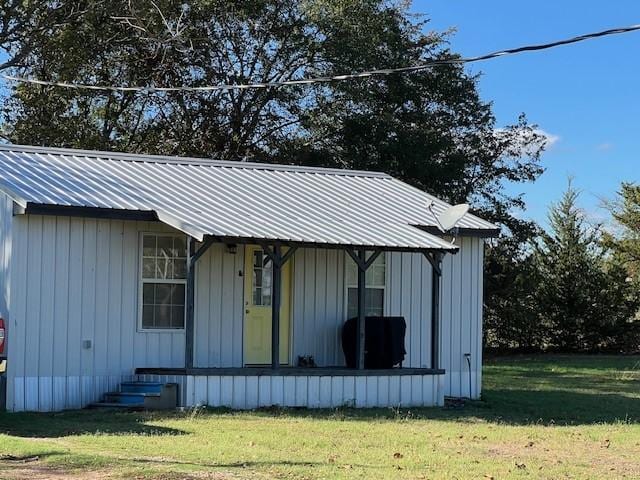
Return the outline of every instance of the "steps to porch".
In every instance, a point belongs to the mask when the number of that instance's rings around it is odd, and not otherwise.
[[[135,410],[148,410],[173,409],[178,406],[178,385],[174,383],[164,383],[132,381],[130,382],[122,382],[118,392],[109,392],[104,394],[103,401],[90,404],[88,408],[113,408]]]

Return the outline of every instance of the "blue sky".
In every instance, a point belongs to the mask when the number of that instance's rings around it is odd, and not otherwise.
[[[535,184],[508,186],[510,192],[525,192],[528,208],[523,216],[545,223],[548,203],[557,199],[566,186],[568,174],[574,176],[574,184],[583,191],[581,201],[583,208],[595,222],[607,218],[606,211],[600,207],[602,198],[613,198],[622,180],[640,182],[640,32],[618,35],[536,53],[529,53],[479,63],[469,67],[470,71],[482,73],[480,88],[483,99],[492,101],[499,126],[514,122],[520,112],[526,113],[529,120],[558,139],[544,155],[543,162],[547,170]],[[620,0],[606,2],[601,0],[546,0],[534,2],[495,0],[413,0],[412,11],[429,15],[431,20],[427,28],[440,31],[454,26],[458,31],[451,38],[452,49],[462,55],[469,56],[532,43],[540,43],[613,27],[640,24],[640,0]]]

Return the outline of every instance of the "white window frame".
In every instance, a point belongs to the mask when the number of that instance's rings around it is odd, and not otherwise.
[[[381,316],[386,315],[387,310],[388,264],[388,259],[385,252],[382,252],[366,272],[368,273],[372,267],[373,269],[377,261],[384,260],[384,280],[383,284],[377,284],[373,285],[368,282],[365,274],[365,289],[377,289],[382,290],[382,298],[383,300]],[[344,313],[346,318],[352,318],[349,315],[349,288],[357,288],[357,267],[356,270],[356,276],[354,284],[349,282],[349,271],[350,265],[355,265],[355,263],[351,257],[345,253],[344,268]],[[367,258],[374,252],[368,251],[366,253]]]
[[[147,279],[143,278],[144,236],[162,236],[181,237],[185,238],[187,249],[187,255],[186,259],[187,265],[189,260],[189,242],[187,236],[170,232],[146,231],[139,234],[138,253],[137,251],[138,261],[138,312],[137,331],[140,333],[184,333],[186,324],[186,313],[187,307],[186,303],[187,297],[186,287],[187,279]],[[185,310],[183,323],[182,327],[172,328],[149,328],[143,326],[143,291],[145,283],[150,283],[181,284],[185,285]]]

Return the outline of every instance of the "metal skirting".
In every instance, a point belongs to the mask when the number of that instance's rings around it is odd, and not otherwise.
[[[444,374],[415,375],[370,375],[366,376],[344,375],[275,375],[253,376],[214,375],[202,376],[186,375],[182,376],[145,374],[135,376],[140,381],[178,382],[182,387],[180,392],[181,406],[189,408],[199,406],[224,407],[242,410],[277,406],[281,407],[324,408],[352,407],[359,408],[400,407],[431,407],[444,405]]]

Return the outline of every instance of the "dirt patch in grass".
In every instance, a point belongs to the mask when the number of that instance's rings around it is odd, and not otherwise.
[[[543,470],[547,467],[554,465],[575,465],[578,461],[588,465],[591,471],[598,472],[600,478],[617,478],[621,477],[632,478],[640,478],[640,464],[636,458],[630,458],[611,449],[608,440],[597,443],[584,444],[577,452],[575,443],[569,448],[563,449],[556,446],[551,446],[539,441],[526,441],[522,444],[510,443],[494,444],[486,450],[487,456],[511,463],[518,469],[525,470],[534,465],[536,470]],[[588,456],[583,452],[589,452]]]
[[[79,480],[83,479],[92,480],[103,480],[110,477],[109,472],[93,472],[87,471],[75,473],[67,472],[63,470],[44,465],[29,463],[23,463],[2,461],[0,464],[0,477],[4,480],[21,480],[25,479],[34,480]]]
[[[0,479],[5,480],[104,480],[125,478],[135,480],[230,480],[239,478],[233,475],[217,472],[171,473],[171,472],[136,474],[115,473],[111,470],[69,472],[59,468],[48,466],[36,461],[22,461],[2,460],[0,464]]]

